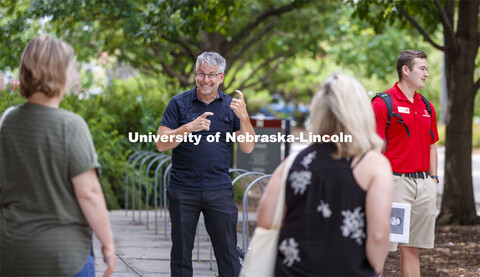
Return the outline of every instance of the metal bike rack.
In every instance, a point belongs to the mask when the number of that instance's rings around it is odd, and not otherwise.
[[[167,167],[164,174],[163,179],[163,183],[164,207],[164,224],[165,238],[167,241],[167,233],[168,229],[167,224],[167,210],[166,203],[167,198],[166,194],[168,182],[168,180],[172,165],[172,163],[170,163]]]
[[[237,173],[242,174],[240,173],[245,173],[249,172],[248,170],[236,168],[230,168],[229,171],[229,173]]]
[[[270,175],[265,175],[260,177],[256,179],[249,185],[245,191],[243,198],[243,206],[242,221],[243,219],[242,226],[242,243],[243,251],[245,251],[246,253],[249,238],[248,237],[249,233],[248,228],[248,193],[253,186],[261,181],[261,180],[272,177],[272,175],[268,174]],[[264,191],[263,186],[260,182],[260,188],[263,196]]]
[[[153,153],[143,158],[138,168],[139,181],[138,184],[138,217],[139,223],[141,223],[142,199],[141,200],[142,182],[142,169],[144,164],[150,159],[159,155],[163,155],[164,154],[160,154],[157,152],[158,153]],[[148,184],[148,179],[147,182]]]
[[[246,189],[247,186],[244,178],[249,175],[252,175],[257,178],[261,176],[265,176],[267,174],[260,172],[247,172],[239,175],[232,181],[232,186],[234,186],[236,182],[240,179],[242,179]]]
[[[131,188],[132,198],[132,219],[134,222],[135,218],[135,210],[134,212],[135,206],[135,166],[138,161],[144,157],[150,155],[154,152],[146,151],[135,157],[135,158],[133,162],[132,171],[132,184]]]
[[[171,158],[172,157],[168,156],[160,162],[157,166],[155,170],[154,180],[154,199],[155,219],[155,233],[158,234],[158,214],[157,216],[158,210],[157,203],[158,195],[157,197],[158,187],[158,173],[164,164],[171,162]],[[160,178],[160,188],[164,189],[163,188],[163,178]],[[160,198],[164,201],[166,200],[162,198],[162,193],[160,193]]]
[[[210,270],[213,270],[213,251],[211,241],[210,244]]]
[[[233,173],[237,173],[238,175],[249,172],[248,170],[242,169],[231,169],[233,168],[229,169],[229,174]],[[242,178],[242,182],[243,182],[245,189],[247,186],[247,184],[244,178]],[[233,181],[232,183],[232,187],[234,185]]]
[[[126,164],[125,185],[125,216],[128,216],[128,177],[129,165],[132,159],[139,155],[140,154],[147,151],[141,150],[137,151],[136,151],[132,154],[129,157]],[[132,209],[133,211],[133,208]]]
[[[168,156],[164,154],[158,154],[158,156],[156,157],[147,165],[145,177],[146,177],[146,195],[145,199],[146,205],[146,228],[148,231],[149,227],[149,190],[150,186],[149,179],[149,173],[152,165],[159,160],[167,158]]]

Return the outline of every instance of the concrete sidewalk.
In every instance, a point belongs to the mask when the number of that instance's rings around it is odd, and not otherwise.
[[[141,223],[138,223],[138,211],[135,212],[135,221],[132,220],[132,212],[129,211],[127,217],[124,210],[115,210],[109,212],[109,216],[114,236],[117,259],[116,269],[113,276],[170,276],[170,249],[172,244],[170,238],[170,220],[167,214],[167,239],[165,239],[164,222],[164,217],[163,212],[159,213],[158,218],[158,234],[155,233],[155,218],[154,211],[149,211],[149,230],[146,229],[146,211],[141,211]],[[210,250],[210,242],[203,223],[203,218],[201,215],[199,223],[199,238],[196,239],[192,257],[193,273],[194,276],[218,276],[217,266],[213,254]],[[103,261],[100,242],[94,237],[94,252],[96,259],[96,276],[102,276],[106,267]],[[237,234],[239,247],[242,242],[242,234]],[[210,256],[213,256],[213,260],[210,264]],[[239,214],[239,221],[241,221],[241,214]],[[199,253],[196,249],[200,249]]]

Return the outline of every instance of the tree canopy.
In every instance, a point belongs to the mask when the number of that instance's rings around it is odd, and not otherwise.
[[[340,63],[348,65],[368,77],[375,75],[383,79],[391,71],[394,57],[389,53],[397,53],[405,43],[392,29],[384,34],[375,35],[366,23],[351,18],[352,9],[342,1],[259,0],[232,1],[210,0],[203,1],[189,0],[176,1],[96,0],[7,0],[0,8],[0,13],[5,16],[0,23],[2,29],[0,57],[1,66],[14,68],[18,63],[22,48],[35,33],[41,31],[53,33],[73,45],[80,61],[94,57],[105,51],[132,66],[151,76],[165,74],[178,81],[182,87],[190,87],[194,82],[194,64],[197,55],[204,51],[217,51],[227,59],[227,69],[224,87],[229,88],[276,91],[288,96],[285,88],[290,82],[302,83],[302,77],[317,70],[311,69],[299,74],[290,74],[297,66],[299,57],[307,57],[320,61],[328,55],[335,56]],[[313,88],[304,85],[303,92],[293,94],[300,97],[307,90],[310,95]],[[368,66],[362,64],[368,60]]]
[[[194,63],[197,55],[204,51],[217,51],[227,59],[227,77],[225,81],[225,89],[233,85],[239,89],[264,86],[279,66],[290,60],[299,53],[309,53],[313,56],[322,53],[322,49],[317,42],[326,36],[325,29],[335,23],[335,12],[340,4],[339,2],[315,2],[278,0],[262,1],[224,1],[218,0],[196,1],[192,0],[172,1],[144,1],[124,0],[118,1],[72,0],[68,1],[58,0],[8,1],[2,8],[2,14],[7,15],[2,24],[2,49],[6,50],[2,58],[2,65],[12,67],[18,62],[20,50],[28,40],[22,31],[32,19],[49,19],[49,24],[46,29],[73,44],[81,61],[104,50],[118,57],[120,61],[130,64],[148,74],[154,76],[161,73],[177,79],[183,87],[193,85]],[[247,64],[251,70],[244,72]]]

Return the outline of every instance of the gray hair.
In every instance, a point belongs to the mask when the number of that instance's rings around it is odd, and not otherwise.
[[[226,66],[226,60],[219,54],[215,52],[204,52],[198,56],[196,62],[196,70],[198,70],[200,64],[204,64],[210,66],[219,66],[219,72],[217,73],[224,73]]]

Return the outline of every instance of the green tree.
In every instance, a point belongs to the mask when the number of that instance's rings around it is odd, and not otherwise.
[[[27,21],[34,19],[49,19],[44,31],[53,32],[73,45],[81,61],[102,51],[118,56],[120,62],[126,62],[152,76],[157,76],[161,73],[177,79],[182,87],[192,86],[194,82],[194,63],[197,55],[204,51],[217,51],[227,59],[227,75],[224,85],[225,89],[234,87],[240,89],[258,89],[265,86],[281,65],[291,61],[298,53],[309,53],[314,56],[322,52],[319,42],[325,35],[325,29],[336,22],[335,14],[342,1],[260,0],[231,1],[213,0],[198,1],[194,0],[173,1],[117,0],[22,0],[18,1],[6,0],[8,4],[0,7],[0,12],[7,17],[0,22],[2,30],[0,47],[9,46],[8,53],[15,53],[12,57],[0,56],[1,64],[13,66],[18,62],[19,50],[23,47],[25,39],[11,41],[28,27]]]
[[[374,27],[377,32],[382,32],[387,25],[406,26],[417,31],[420,36],[434,47],[444,52],[445,56],[445,71],[448,94],[446,124],[445,181],[441,212],[437,220],[437,224],[458,224],[462,225],[479,224],[480,220],[476,213],[473,191],[471,154],[472,150],[472,123],[474,112],[475,97],[480,86],[480,79],[476,70],[478,66],[477,53],[480,45],[479,28],[479,0],[462,1],[445,1],[441,0],[427,1],[400,1],[368,0],[349,2],[355,7],[357,16],[368,21]]]

